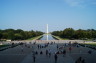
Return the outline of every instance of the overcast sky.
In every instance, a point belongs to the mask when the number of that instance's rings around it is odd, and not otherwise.
[[[49,31],[62,30],[66,28],[70,28],[69,27],[76,29],[96,29],[96,0],[0,0],[0,29],[6,29],[11,28],[15,29],[32,30],[39,30],[45,32],[46,30],[46,24],[49,24]]]

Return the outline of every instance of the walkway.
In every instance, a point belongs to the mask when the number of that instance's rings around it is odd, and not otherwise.
[[[0,63],[33,63],[32,53],[33,49],[34,51],[38,51],[38,55],[36,55],[36,62],[34,63],[55,63],[54,56],[54,52],[58,51],[57,50],[56,45],[57,47],[57,43],[59,47],[63,46],[66,42],[63,43],[61,40],[61,42],[55,41],[55,44],[49,45],[48,47],[44,48],[38,49],[37,45],[39,44],[40,45],[44,45],[44,41],[36,41],[39,42],[35,45],[32,44],[34,43],[27,43],[26,45],[14,47],[15,48],[10,48],[6,50],[2,51],[0,51]],[[66,46],[65,48],[67,52],[67,53],[64,57],[63,54],[58,54],[58,58],[57,63],[75,63],[76,59],[81,56],[83,58],[86,60],[86,63],[96,63],[96,51],[85,47],[73,47],[72,45],[72,50],[70,54],[69,50],[69,46]],[[50,49],[52,54],[51,53],[51,57],[46,56],[45,51],[48,50]],[[88,54],[88,50],[91,50],[92,52],[92,54]],[[43,51],[43,53],[41,56],[40,51]],[[23,47],[23,52],[21,51],[22,49]],[[49,42],[51,42],[50,40]]]

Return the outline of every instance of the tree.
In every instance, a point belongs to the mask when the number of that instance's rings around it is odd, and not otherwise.
[[[0,34],[0,39],[1,39],[3,35],[2,34],[1,32]]]
[[[13,31],[9,31],[8,34],[7,40],[8,39],[14,40],[15,36],[14,38],[14,32]]]
[[[70,28],[66,28],[63,32],[64,39],[65,38],[69,38],[69,39],[73,37],[71,36],[73,36],[75,32],[74,29]]]
[[[32,31],[34,30],[30,31],[24,31],[21,29],[13,30],[15,29],[7,29],[3,30],[0,30],[0,40],[1,38],[4,39],[19,40],[23,40],[34,37],[38,36],[43,34],[43,32],[37,31]]]
[[[73,39],[71,38],[78,39],[96,39],[96,30],[92,29],[85,30],[81,29],[75,30],[71,28],[67,28],[62,31],[53,31],[52,34],[56,36],[58,36],[62,38],[66,38]]]
[[[23,30],[19,29],[18,29],[14,32],[17,33],[23,32]]]
[[[14,36],[16,37],[13,39],[18,40],[22,40],[22,38],[23,36],[18,33],[17,32]]]
[[[6,32],[1,34],[4,35],[2,37],[3,39],[7,39],[8,37],[8,33]]]

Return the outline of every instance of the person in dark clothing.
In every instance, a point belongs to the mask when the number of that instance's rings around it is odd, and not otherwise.
[[[81,63],[82,59],[82,57],[79,57],[76,61],[75,63]]]
[[[33,55],[33,62],[35,63],[35,59],[36,59],[35,55]]]
[[[40,53],[41,54],[43,54],[42,50]]]
[[[90,50],[87,52],[90,54],[93,52]]]
[[[51,57],[51,52],[49,52],[49,57]]]
[[[46,50],[46,55],[48,55],[48,50]]]
[[[35,53],[36,54],[38,54],[37,50]]]
[[[51,57],[51,50],[49,48],[48,54],[49,52],[49,57]]]
[[[65,56],[66,52],[66,50],[63,50],[63,56]]]
[[[54,55],[55,63],[57,63],[57,58],[58,60],[57,54]]]
[[[23,52],[23,46],[21,49],[21,52]]]
[[[58,46],[57,44],[57,48],[58,50]]]
[[[69,48],[70,54],[72,49],[70,46]]]
[[[82,63],[85,63],[85,59],[84,60],[83,58]]]
[[[38,43],[38,45],[38,50],[40,47]]]

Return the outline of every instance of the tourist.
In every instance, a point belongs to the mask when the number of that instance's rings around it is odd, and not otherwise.
[[[84,60],[83,58],[82,63],[85,63],[85,59]]]
[[[49,58],[51,55],[51,50],[49,48]]]
[[[57,54],[54,55],[55,63],[57,63],[57,58],[58,60]]]
[[[35,54],[37,55],[38,53],[36,50]]]
[[[76,61],[75,63],[81,63],[82,59],[82,57],[79,57]]]
[[[69,48],[70,54],[72,49],[70,46]]]
[[[23,52],[23,46],[21,49],[21,52]]]
[[[35,55],[33,55],[33,62],[35,63],[35,59],[36,59]]]
[[[90,54],[93,52],[90,50],[87,52]]]
[[[43,54],[42,50],[40,53],[41,54]]]
[[[39,48],[39,43],[38,45],[38,50]]]
[[[51,57],[51,53],[49,51],[49,57]]]
[[[48,50],[46,50],[46,55],[48,55]]]
[[[40,47],[39,45],[40,49],[42,48],[41,44]]]
[[[63,58],[65,56],[66,52],[65,48],[63,51]]]
[[[58,46],[57,44],[57,48],[58,50]]]

